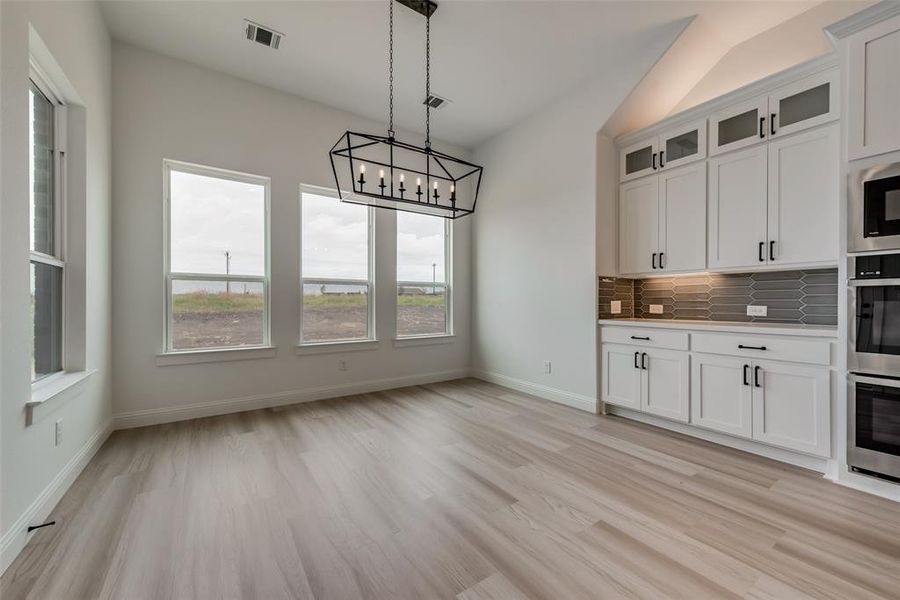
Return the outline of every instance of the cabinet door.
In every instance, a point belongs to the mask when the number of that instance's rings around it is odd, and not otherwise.
[[[854,160],[900,149],[900,47],[900,16],[879,23],[851,36],[848,41],[849,56],[848,85],[849,108],[848,115],[848,159]]]
[[[840,114],[839,105],[839,70],[834,69],[816,74],[780,88],[771,94],[769,98],[769,138],[773,139],[838,119]]]
[[[641,409],[641,383],[640,350],[634,347],[604,344],[602,348],[601,376],[602,388],[601,400],[604,402],[637,410]]]
[[[658,139],[655,135],[653,138],[633,144],[620,150],[620,181],[626,181],[656,172],[658,169]]]
[[[673,168],[698,160],[706,158],[706,119],[667,130],[659,137],[659,165],[661,170]]]
[[[748,438],[752,437],[752,413],[751,362],[740,358],[717,356],[694,353],[692,360],[691,393],[691,422],[695,425],[733,435]]]
[[[655,349],[643,349],[642,360],[641,408],[643,412],[683,422],[689,422],[689,354],[685,352]]]
[[[757,267],[766,262],[767,221],[767,147],[762,145],[710,159],[708,169],[708,193],[709,245],[708,264],[710,268]]]
[[[619,202],[619,272],[632,274],[652,272],[658,250],[659,177],[652,176],[620,185]]]
[[[706,266],[706,182],[706,163],[701,161],[672,171],[664,170],[659,176],[659,256],[657,264],[663,270],[672,272],[705,270]]]
[[[773,140],[768,144],[768,244],[766,251],[769,264],[773,265],[824,262],[836,263],[838,247],[839,174],[840,170],[840,133],[838,123],[829,126]]]
[[[716,113],[709,119],[710,135],[710,156],[738,149],[764,141],[768,134],[768,96],[761,96],[727,108]]]
[[[753,364],[753,440],[823,457],[830,456],[831,447],[830,404],[830,371],[824,368],[805,367],[786,363],[759,361]]]

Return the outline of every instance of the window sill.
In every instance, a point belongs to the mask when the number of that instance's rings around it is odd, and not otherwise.
[[[96,370],[83,370],[85,371],[64,372],[50,377],[43,381],[36,382],[32,387],[31,400],[26,403],[26,427],[44,419],[47,415],[81,394],[86,387],[88,379]]]
[[[258,347],[245,347],[199,350],[177,351],[158,354],[156,358],[156,366],[167,366],[191,364],[211,363],[268,358],[276,357],[277,348],[273,346],[260,346]]]
[[[398,338],[394,339],[393,344],[395,348],[433,345],[455,343],[457,337],[452,334],[442,334],[438,335],[419,336]]]
[[[295,349],[295,354],[299,356],[308,355],[363,351],[376,350],[380,343],[376,340],[353,340],[351,341],[310,343],[297,345]]]

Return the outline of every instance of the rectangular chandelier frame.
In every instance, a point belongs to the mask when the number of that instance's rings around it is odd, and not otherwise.
[[[454,219],[474,213],[483,171],[482,167],[439,151],[409,144],[387,136],[347,131],[338,140],[330,151],[330,158],[337,191],[341,201],[382,208],[433,215]],[[413,184],[415,179],[424,180],[424,191],[420,194],[421,188]],[[410,179],[404,183],[397,178],[402,174]],[[367,173],[365,167],[376,167]],[[385,177],[376,176],[383,171]],[[341,171],[345,177],[338,176]]]

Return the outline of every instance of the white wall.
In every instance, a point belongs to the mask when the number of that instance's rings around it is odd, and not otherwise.
[[[757,80],[832,51],[833,47],[823,30],[827,26],[863,9],[874,2],[870,0],[842,0],[823,3],[785,22],[739,44],[728,51],[684,97],[672,110],[672,114],[685,110]],[[638,128],[651,123],[637,123]]]
[[[598,189],[597,180],[597,132],[637,82],[667,49],[686,24],[682,21],[634,40],[634,48],[621,48],[622,60],[615,73],[606,74],[561,102],[547,108],[476,149],[475,160],[486,168],[475,224],[474,309],[475,368],[486,378],[589,410],[595,410],[597,394],[596,329],[597,224],[595,220]],[[543,373],[544,360],[552,361],[552,373]],[[608,240],[600,241],[608,249]]]
[[[59,475],[64,482],[75,474],[65,470],[67,465],[89,441],[103,435],[110,421],[110,288],[109,249],[110,195],[110,42],[99,8],[95,3],[1,2],[2,30],[0,37],[0,88],[2,163],[0,186],[2,206],[0,312],[3,332],[0,348],[3,376],[0,382],[0,445],[0,526],[3,569],[25,542],[23,519],[40,519],[55,501],[51,491],[60,492],[66,486],[50,486]],[[34,27],[86,107],[86,199],[87,242],[85,263],[87,292],[86,331],[86,366],[97,371],[81,394],[31,426],[25,426],[25,403],[30,399],[31,343],[29,252],[28,134],[29,23]],[[64,422],[63,444],[54,448],[51,427],[57,418]]]
[[[454,286],[456,342],[450,344],[394,349],[391,338],[394,326],[394,288],[383,284],[376,295],[379,348],[373,351],[307,356],[295,356],[299,327],[299,183],[334,187],[328,151],[345,129],[382,132],[384,125],[132,46],[115,43],[113,56],[114,194],[113,227],[114,405],[117,425],[132,425],[220,412],[406,384],[426,378],[445,379],[465,373],[469,365],[469,315],[470,223],[466,218],[455,222]],[[164,284],[163,273],[163,216],[162,159],[176,159],[271,177],[272,341],[278,348],[275,358],[207,364],[157,366],[156,357],[163,347]],[[376,271],[379,282],[395,280],[394,211],[376,210],[380,235],[376,243]],[[338,359],[348,360],[348,372],[337,371]],[[422,136],[397,132],[401,139],[418,140]],[[226,406],[198,406],[232,399]],[[435,147],[459,153],[459,148]]]

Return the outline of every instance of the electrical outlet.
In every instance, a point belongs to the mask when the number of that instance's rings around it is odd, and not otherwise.
[[[550,374],[552,369],[551,361],[544,361],[543,364],[544,373],[546,374]]]
[[[758,316],[763,317],[767,316],[767,305],[748,305],[745,313],[749,316]]]
[[[610,310],[611,314],[621,314],[622,310],[621,305],[621,300],[611,300],[610,303]]]
[[[663,305],[659,304],[650,304],[649,306],[649,310],[651,314],[663,314]]]
[[[62,421],[61,419],[54,422],[54,446],[60,446],[62,442]]]
[[[342,359],[338,361],[338,370],[341,371],[347,371],[348,369],[348,364],[346,360]]]

